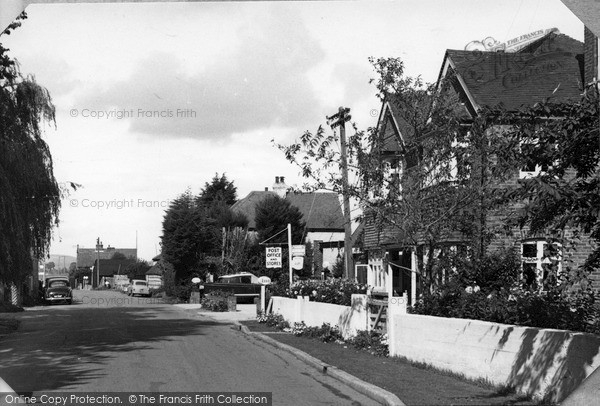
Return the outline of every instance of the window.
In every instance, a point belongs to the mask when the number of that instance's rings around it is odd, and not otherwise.
[[[557,283],[557,275],[561,270],[561,248],[559,243],[550,243],[546,240],[535,240],[531,241],[523,242],[521,246],[522,268],[522,284],[524,288],[539,290],[544,290],[545,286]]]
[[[53,288],[62,287],[67,287],[67,282],[62,280],[58,281],[52,281],[49,283],[49,287]]]
[[[137,281],[136,280],[135,285],[144,286],[148,285],[145,283],[147,282],[141,281]]]
[[[524,165],[520,168],[519,175],[519,179],[526,179],[538,176],[539,174],[548,170],[548,165],[544,164],[540,165],[539,163],[538,157],[534,156],[533,152],[537,145],[534,141],[521,142],[521,151],[524,155],[526,159]]]

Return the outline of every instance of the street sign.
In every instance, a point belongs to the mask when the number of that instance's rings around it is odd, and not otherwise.
[[[304,245],[292,245],[292,256],[296,257],[297,256],[305,256],[306,254],[306,246]]]
[[[258,281],[260,284],[267,285],[271,283],[271,279],[267,276],[262,276],[258,278]]]
[[[282,251],[281,247],[266,247],[266,268],[282,268]]]
[[[304,263],[304,257],[302,256],[294,256],[292,260],[292,268],[296,270],[300,270],[303,269]]]

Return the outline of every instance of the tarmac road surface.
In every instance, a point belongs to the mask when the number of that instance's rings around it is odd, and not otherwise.
[[[277,349],[237,330],[230,324],[213,321],[152,298],[131,298],[119,292],[76,290],[73,305],[57,305],[36,307],[14,316],[22,321],[18,331],[0,339],[0,376],[19,394],[49,391],[78,392],[144,392],[163,393],[180,391],[191,392],[272,392],[273,405],[373,405],[377,403],[346,385],[313,369],[286,352]]]

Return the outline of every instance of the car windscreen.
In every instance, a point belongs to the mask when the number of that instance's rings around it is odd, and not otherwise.
[[[49,281],[48,286],[50,288],[65,287],[69,286],[68,285],[67,281],[61,280],[56,280],[54,281]]]

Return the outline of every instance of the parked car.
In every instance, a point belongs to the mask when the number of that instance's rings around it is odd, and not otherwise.
[[[144,280],[132,280],[131,283],[128,288],[127,292],[129,296],[134,296],[136,295],[145,296],[149,297],[150,295],[149,289],[146,281]]]
[[[237,303],[248,302],[252,303],[253,299],[260,297],[261,288],[262,284],[259,283],[259,278],[252,273],[244,272],[244,273],[225,275],[219,277],[215,283],[203,283],[204,290],[204,294],[217,290],[228,291],[232,291],[236,297]]]
[[[43,297],[45,302],[49,304],[56,302],[64,302],[68,304],[72,304],[73,299],[72,288],[71,290],[69,279],[66,277],[50,277],[45,279],[45,284],[43,288]]]

